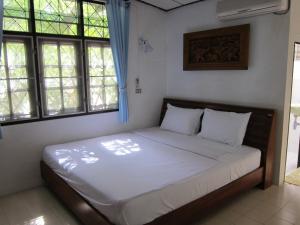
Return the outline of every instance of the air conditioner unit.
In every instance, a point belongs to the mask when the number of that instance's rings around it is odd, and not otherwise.
[[[289,6],[289,0],[218,0],[217,5],[217,16],[219,20],[225,20],[241,18],[247,17],[264,14],[278,12],[282,12],[288,10]]]

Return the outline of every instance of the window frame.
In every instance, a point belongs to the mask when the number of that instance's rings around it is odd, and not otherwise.
[[[33,65],[34,65],[34,58],[32,54],[29,52],[33,50],[33,39],[32,37],[16,35],[3,35],[3,41],[6,41],[17,42],[21,40],[25,42],[26,53],[26,58],[28,70],[29,70],[28,73],[32,72],[31,80],[32,78],[32,83],[30,84],[29,82],[29,86],[32,85],[34,86],[32,90],[32,95],[34,95],[29,97],[30,101],[33,101],[32,100],[36,103],[35,108],[36,115],[34,115],[30,118],[26,118],[12,119],[12,117],[9,121],[5,122],[0,122],[1,125],[8,123],[16,123],[18,122],[23,123],[28,121],[35,120],[39,119],[40,115],[39,112],[39,108],[37,84],[36,76],[37,74],[35,69]],[[5,53],[2,57],[6,57]],[[30,80],[30,77],[28,77],[28,80]],[[10,104],[10,108],[12,107]]]
[[[12,40],[19,38],[30,38],[32,42],[33,53],[29,55],[33,58],[32,65],[32,70],[34,74],[35,80],[35,89],[37,106],[37,118],[33,118],[18,120],[12,120],[0,122],[0,126],[4,126],[42,121],[67,118],[81,116],[106,113],[119,111],[119,108],[113,109],[109,109],[97,111],[89,111],[89,92],[87,68],[88,65],[86,53],[87,51],[87,42],[100,42],[107,45],[110,45],[110,39],[108,38],[86,37],[84,34],[84,26],[83,3],[85,2],[105,5],[105,3],[100,1],[92,0],[78,0],[79,20],[78,31],[79,29],[78,35],[64,35],[41,33],[37,33],[35,27],[35,23],[34,0],[29,0],[30,12],[30,17],[28,26],[29,28],[29,32],[23,32],[11,31],[3,30],[3,38],[8,38]],[[79,51],[81,54],[80,61],[81,59],[81,66],[80,64],[83,79],[82,82],[82,86],[83,104],[84,112],[78,112],[70,114],[49,116],[44,116],[43,111],[43,90],[41,85],[43,85],[43,81],[40,69],[42,63],[40,59],[39,46],[39,40],[42,39],[65,40],[74,41],[78,41],[81,47]]]
[[[85,86],[87,90],[87,96],[86,100],[87,106],[87,111],[90,113],[97,112],[95,113],[104,111],[106,110],[91,110],[90,108],[91,104],[91,100],[90,91],[89,91],[91,88],[89,76],[89,65],[86,65],[84,69],[85,69],[86,79],[86,86]],[[85,48],[85,53],[84,53],[86,58],[86,62],[88,62],[89,58],[88,53],[88,46],[89,44],[93,45],[94,43],[97,47],[97,44],[100,44],[102,48],[103,47],[107,47],[111,45],[109,43],[97,40],[85,40],[85,44],[84,42]],[[117,95],[117,104],[119,101],[119,95]],[[116,87],[118,91],[118,82],[116,86]],[[118,109],[116,109],[114,110],[118,111]]]
[[[38,49],[37,53],[39,60],[39,73],[38,71],[40,81],[39,85],[41,90],[40,94],[42,99],[41,104],[42,102],[42,116],[43,118],[54,117],[76,114],[80,115],[86,112],[86,105],[85,101],[87,100],[85,93],[86,84],[83,70],[84,70],[82,65],[83,63],[82,44],[81,40],[77,39],[62,38],[44,37],[38,36],[37,39],[37,45]],[[51,40],[52,42],[65,43],[76,43],[77,47],[78,54],[76,58],[77,62],[78,60],[79,65],[77,65],[78,75],[77,79],[80,80],[78,87],[78,90],[82,90],[81,91],[82,110],[77,112],[71,112],[67,114],[50,115],[46,115],[46,113],[44,110],[46,107],[46,100],[45,91],[46,89],[44,83],[45,80],[43,72],[43,67],[44,67],[43,63],[42,54],[42,43],[48,41],[50,44]],[[60,87],[61,90],[63,90],[63,87]]]

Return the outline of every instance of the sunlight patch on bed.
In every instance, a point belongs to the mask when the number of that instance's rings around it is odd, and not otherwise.
[[[114,154],[118,156],[122,156],[130,154],[141,151],[140,145],[134,142],[130,139],[118,139],[114,140],[105,142],[101,142],[101,145],[106,149],[113,152]]]
[[[70,161],[71,160],[73,159],[69,156],[66,157],[62,158],[59,159],[59,164],[65,164],[65,163]]]
[[[87,151],[85,146],[81,146],[77,148],[67,149],[60,149],[55,151],[55,155],[59,157],[58,162],[59,164],[63,166],[63,168],[69,170],[69,171],[72,170],[78,166],[78,162],[73,158],[78,158],[70,156],[71,152],[73,154],[79,155],[80,160],[87,164],[91,164],[96,163],[99,159],[100,158],[96,157],[94,152],[91,152]]]
[[[89,157],[85,157],[81,158],[82,161],[88,164],[91,164],[96,162],[100,159],[96,157],[92,157],[88,156]]]
[[[26,221],[24,225],[44,225],[46,224],[45,221],[44,217],[42,216],[35,218],[27,222]]]

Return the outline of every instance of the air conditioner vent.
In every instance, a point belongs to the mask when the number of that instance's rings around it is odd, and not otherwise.
[[[217,4],[217,15],[218,19],[223,20],[235,19],[247,17],[264,14],[278,12],[282,12],[287,10],[289,6],[289,0],[219,0]]]

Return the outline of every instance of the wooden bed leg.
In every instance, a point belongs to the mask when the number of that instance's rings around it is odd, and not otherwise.
[[[265,166],[264,173],[264,177],[263,182],[260,186],[260,188],[264,190],[272,186],[273,182],[273,174],[274,166],[275,146],[275,128],[276,114],[274,113],[272,121],[270,137],[269,139],[268,148],[265,155],[263,157],[263,162],[262,162]]]

